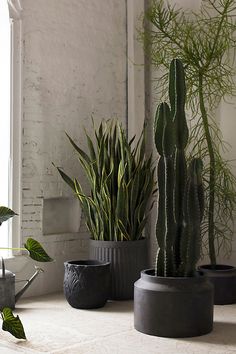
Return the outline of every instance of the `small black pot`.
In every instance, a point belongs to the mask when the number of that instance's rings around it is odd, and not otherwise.
[[[116,300],[129,300],[133,299],[135,281],[139,278],[141,270],[148,267],[148,256],[147,239],[143,239],[132,241],[103,241],[90,239],[89,246],[89,254],[91,259],[95,259],[106,262],[106,261],[111,263],[111,291],[109,299]]]
[[[214,286],[214,305],[220,305],[231,304],[236,303],[236,267],[231,266],[227,265],[217,264],[214,268],[210,265],[202,265],[198,267],[199,271],[204,275],[211,281]]]
[[[134,284],[134,327],[139,331],[146,334],[163,337],[181,338],[199,336],[211,332],[213,325],[213,287],[206,277],[199,275],[195,277],[160,277],[154,276],[154,270],[150,269],[141,272],[141,278]]]
[[[94,260],[83,260],[79,261],[69,261],[64,263],[65,268],[64,283],[64,293],[67,300],[70,305],[75,308],[84,309],[89,309],[103,307],[108,299],[110,290],[110,263],[108,262],[105,263]]]

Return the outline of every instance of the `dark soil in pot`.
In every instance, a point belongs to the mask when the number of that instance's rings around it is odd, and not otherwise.
[[[103,307],[108,299],[110,291],[110,263],[106,262],[102,262],[95,260],[78,260],[74,261],[69,261],[64,263],[65,270],[64,281],[64,293],[67,300],[70,305],[75,308],[84,309],[89,309]]]
[[[227,265],[219,264],[213,267],[209,264],[207,265],[202,265],[198,267],[199,271],[209,279],[214,286],[214,304],[219,305],[231,304],[236,303],[236,267],[231,266]]]
[[[171,277],[167,278],[154,276],[154,270],[146,270],[141,272],[141,278],[135,283],[134,290],[134,325],[137,330],[146,334],[163,337],[181,338],[199,336],[211,332],[213,325],[213,287],[206,277],[199,275],[195,277]]]
[[[148,258],[147,239],[142,239],[134,241],[102,241],[90,239],[89,248],[91,259],[98,259],[98,260],[111,263],[111,288],[110,299],[115,300],[128,300],[133,299],[134,287],[135,281],[139,278],[141,270],[142,270],[148,267]]]

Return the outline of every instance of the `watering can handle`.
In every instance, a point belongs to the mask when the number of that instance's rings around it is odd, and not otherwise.
[[[2,278],[5,278],[5,263],[3,257],[1,257],[1,261],[2,273]]]

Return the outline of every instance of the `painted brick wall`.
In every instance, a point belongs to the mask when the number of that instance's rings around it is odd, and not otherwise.
[[[65,130],[78,142],[85,146],[84,132],[83,127],[90,131],[91,127],[91,114],[97,122],[103,118],[118,117],[125,125],[126,112],[126,0],[108,0],[104,1],[92,0],[40,0],[36,1],[28,0],[22,0],[23,14],[22,18],[24,49],[23,76],[23,149],[22,174],[23,192],[22,226],[23,238],[31,236],[42,242],[52,257],[56,259],[55,263],[42,266],[46,271],[29,291],[27,295],[56,291],[62,287],[63,267],[63,260],[87,257],[87,244],[88,234],[83,220],[78,234],[74,233],[47,235],[42,234],[43,199],[61,196],[70,196],[72,191],[63,183],[51,163],[53,161],[57,166],[61,166],[73,176],[77,176],[80,180],[84,181],[84,177],[65,135]],[[34,269],[27,262],[24,272],[30,274]]]

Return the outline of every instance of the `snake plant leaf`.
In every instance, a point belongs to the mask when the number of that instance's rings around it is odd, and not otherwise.
[[[6,221],[10,218],[16,215],[17,215],[14,211],[6,207],[2,206],[0,206],[0,225],[5,221]]]
[[[40,262],[52,262],[53,260],[46,252],[39,242],[35,240],[32,238],[28,238],[24,246],[28,251],[29,252],[29,256],[34,260]]]
[[[52,163],[54,167],[56,167],[56,168],[61,176],[62,178],[73,191],[76,192],[74,182],[65,172],[63,172],[61,168],[55,166],[55,165],[56,164]]]
[[[18,315],[15,317],[13,314],[11,309],[9,308],[3,308],[2,313],[3,322],[2,327],[3,330],[8,332],[12,334],[15,337],[19,339],[26,339],[24,328],[20,319]]]
[[[78,147],[78,146],[68,134],[66,132],[66,135],[68,138],[70,142],[74,148],[78,153],[80,157],[88,163],[92,162],[91,161],[89,157],[83,150]]]

